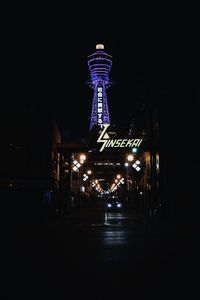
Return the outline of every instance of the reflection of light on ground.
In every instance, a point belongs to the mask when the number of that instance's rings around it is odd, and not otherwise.
[[[124,218],[122,214],[123,213],[107,213],[107,218],[110,219],[117,219],[115,220],[123,219]]]
[[[105,231],[103,234],[103,241],[104,245],[111,246],[122,245],[126,243],[127,243],[127,233],[125,231],[121,230],[108,230],[110,231]]]
[[[107,220],[122,220],[133,219],[133,216],[124,216],[123,214],[119,213],[107,213]]]
[[[105,212],[105,222],[107,223],[111,220],[118,221],[124,219],[124,216],[120,213],[113,213]]]
[[[126,221],[134,220],[133,216],[127,216],[121,213],[107,213],[106,211],[104,219],[105,220],[105,224],[108,225],[113,225],[115,224],[122,225],[126,223],[128,222]]]

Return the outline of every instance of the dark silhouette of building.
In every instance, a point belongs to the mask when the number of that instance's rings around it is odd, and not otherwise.
[[[7,118],[1,120],[1,127],[0,172],[0,180],[1,192],[5,199],[7,209],[13,211],[14,206],[18,212],[23,211],[27,214],[40,214],[45,213],[50,214],[54,214],[57,207],[60,175],[59,172],[59,154],[57,151],[57,143],[61,142],[59,129],[54,121],[46,118],[41,114],[31,112],[24,115],[19,115],[12,119],[8,114]]]

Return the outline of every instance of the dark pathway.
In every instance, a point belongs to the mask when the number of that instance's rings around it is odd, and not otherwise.
[[[94,208],[75,212],[62,217],[56,221],[50,222],[34,218],[28,218],[8,220],[4,225],[7,230],[5,246],[5,256],[3,256],[3,270],[4,286],[8,299],[51,299],[93,299],[145,299],[152,296],[160,299],[177,297],[181,299],[184,294],[191,297],[199,292],[199,252],[200,228],[198,224],[190,220],[165,220],[149,223],[139,217],[133,212],[124,212],[117,215],[111,214],[105,225],[103,210]]]

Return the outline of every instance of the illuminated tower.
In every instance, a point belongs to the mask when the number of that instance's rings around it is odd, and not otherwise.
[[[104,45],[100,44],[96,44],[96,52],[89,56],[88,57],[88,64],[90,72],[91,80],[88,81],[89,86],[91,86],[94,90],[91,116],[90,123],[90,131],[94,125],[99,125],[101,128],[103,124],[110,124],[110,119],[107,100],[107,96],[106,92],[107,88],[111,86],[112,82],[109,78],[109,73],[111,69],[112,63],[112,56],[111,56],[104,52]]]

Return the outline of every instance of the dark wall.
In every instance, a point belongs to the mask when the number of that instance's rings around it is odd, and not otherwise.
[[[199,211],[200,207],[198,199],[199,199],[199,183],[198,181],[200,169],[200,162],[198,158],[199,152],[199,147],[198,138],[199,134],[198,123],[200,108],[194,96],[196,89],[185,80],[173,87],[169,88],[166,94],[161,96],[159,100],[163,102],[159,107],[160,117],[159,115],[161,157],[162,191],[169,215],[173,215],[188,216],[199,215]]]
[[[53,123],[49,121],[40,119],[42,118],[28,117],[30,118],[8,119],[1,121],[1,134],[0,165],[1,163],[0,174],[1,178],[26,179],[36,178],[39,179],[45,179],[50,175],[51,163],[51,154],[53,142]]]

